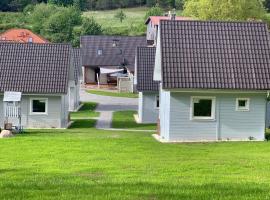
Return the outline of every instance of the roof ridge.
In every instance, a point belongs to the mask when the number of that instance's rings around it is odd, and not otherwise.
[[[131,37],[133,38],[138,37],[136,38],[142,37],[146,37],[144,36],[137,36],[123,35],[83,35],[79,37],[123,37],[121,38],[127,37]]]
[[[196,22],[207,23],[228,23],[226,24],[232,23],[249,24],[266,24],[266,22],[260,21],[234,21],[218,20],[201,20],[197,19],[193,20],[177,20],[165,19],[161,19],[160,22],[162,21],[166,21],[180,23],[187,22],[192,23]]]
[[[0,41],[0,44],[20,45],[27,45],[31,46],[29,45],[36,46],[54,46],[58,45],[61,46],[59,45],[67,46],[71,46],[71,47],[73,46],[69,43],[37,43],[27,42],[29,43],[21,42],[15,42],[17,41],[12,42],[6,41],[2,40],[4,41]]]

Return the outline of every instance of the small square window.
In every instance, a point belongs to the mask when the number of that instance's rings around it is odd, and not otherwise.
[[[155,108],[158,109],[159,109],[160,105],[160,101],[159,96],[158,94],[155,99]]]
[[[237,98],[236,101],[236,111],[249,111],[249,106],[250,102],[249,98]]]
[[[47,99],[31,99],[30,102],[30,113],[33,114],[47,114]]]
[[[214,120],[215,118],[215,98],[213,97],[192,97],[191,100],[191,119],[202,120]]]
[[[29,37],[28,40],[29,43],[32,43],[33,42],[33,38],[31,37]]]
[[[99,57],[100,56],[103,54],[103,50],[102,49],[98,49],[97,53]]]

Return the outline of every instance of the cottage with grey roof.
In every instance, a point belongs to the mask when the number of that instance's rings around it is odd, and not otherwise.
[[[135,84],[139,93],[138,113],[137,120],[140,123],[157,123],[159,114],[159,82],[153,80],[154,70],[156,47],[138,47],[137,49],[135,67]]]
[[[117,85],[117,78],[125,76],[128,77],[134,74],[136,46],[146,46],[146,37],[130,36],[92,36],[81,36],[81,55],[82,59],[84,83],[87,84],[92,84],[109,85],[107,84]],[[132,83],[133,86],[133,80]]]
[[[4,43],[0,43],[0,127],[3,127],[5,119],[4,120],[3,101],[3,93],[7,91],[22,93],[21,104],[21,114],[22,126],[28,128],[64,128],[68,126],[69,93],[71,83],[75,81],[74,78],[75,74],[74,69],[74,65],[72,55],[72,47],[68,44],[58,44]]]
[[[158,39],[154,75],[154,80],[161,81],[160,104],[160,140],[169,141],[206,141],[229,140],[264,140],[267,98],[270,88],[270,56],[269,35],[267,25],[260,22],[222,22],[200,21],[182,21],[162,20],[158,34]]]

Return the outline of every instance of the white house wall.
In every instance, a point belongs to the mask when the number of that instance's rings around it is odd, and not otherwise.
[[[84,67],[84,82],[87,83],[96,83],[95,70],[91,68],[87,67]]]
[[[219,139],[226,140],[247,140],[251,137],[257,140],[264,140],[266,108],[266,94],[243,94],[231,93],[227,94],[223,93],[193,93],[171,92],[162,91],[161,94],[161,110],[160,114],[161,132],[161,137],[168,141],[214,141]],[[216,97],[216,112],[215,120],[208,120],[204,121],[192,120],[190,119],[191,105],[191,96],[207,96]],[[236,111],[236,98],[250,98],[250,111],[241,111],[243,112]]]
[[[226,140],[227,138],[235,140],[247,139],[249,137],[253,137],[259,140],[264,140],[265,127],[266,105],[266,94],[262,94],[260,95],[241,95],[240,98],[243,97],[243,98],[247,97],[250,98],[250,111],[244,112],[235,111],[236,100],[234,99],[239,97],[239,95],[222,95],[218,98],[221,102],[220,109],[220,131],[221,139]]]
[[[161,49],[160,34],[160,29],[158,32],[157,44],[156,51],[155,60],[155,64],[154,71],[153,80],[158,81],[162,81],[162,75],[161,77],[162,73],[161,68],[162,63],[161,56],[162,58],[161,53]]]
[[[158,92],[140,92],[139,95],[139,109],[138,113],[140,122],[143,123],[157,123],[159,114],[159,109],[156,108],[156,97],[158,94]]]
[[[148,40],[155,40],[155,37],[156,29],[152,22],[153,21],[149,21],[149,23],[147,25],[147,37],[146,35],[147,39]]]
[[[76,111],[79,106],[80,102],[79,91],[80,93],[80,86],[78,82],[76,85],[75,81],[69,81],[69,89],[68,93],[69,99],[69,111]]]
[[[75,103],[76,111],[77,109],[80,105],[80,83],[77,83],[76,88],[76,96],[75,94],[76,98]]]
[[[160,124],[160,134],[162,138],[168,141],[169,141],[170,125],[170,93],[169,91],[165,91],[161,89],[160,96],[160,110],[159,114]]]
[[[62,97],[61,95],[57,96],[29,95],[24,95],[23,94],[21,103],[22,121],[22,126],[25,128],[66,128],[67,124],[67,117],[68,113],[66,116],[63,116],[63,109],[68,109],[62,107]],[[30,114],[30,99],[32,98],[47,98],[48,100],[48,107],[47,114],[42,115],[36,114],[34,115]],[[4,123],[4,112],[3,99],[3,95],[1,95],[0,98],[0,126],[3,127]],[[65,120],[66,122],[62,122],[64,118],[66,118]]]
[[[67,126],[69,122],[69,96],[67,93],[66,95],[62,95],[61,98],[61,128],[63,128],[67,127]]]

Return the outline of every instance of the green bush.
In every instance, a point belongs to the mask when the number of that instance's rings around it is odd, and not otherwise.
[[[146,19],[150,16],[162,16],[163,14],[163,9],[161,8],[157,5],[153,7],[148,10],[145,16],[145,20]]]
[[[270,139],[270,130],[268,129],[267,129],[265,134],[265,138],[268,142]]]

